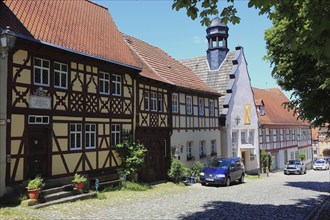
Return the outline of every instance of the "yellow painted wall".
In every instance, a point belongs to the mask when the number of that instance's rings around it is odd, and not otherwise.
[[[18,76],[16,80],[17,83],[21,83],[30,84],[31,80],[31,71],[26,69],[23,69]],[[13,79],[14,79],[16,74],[15,73],[20,69],[18,68],[13,68]]]
[[[13,114],[11,118],[11,136],[14,137],[22,137],[23,135],[24,127],[24,123],[25,119],[24,115],[15,115]]]
[[[52,158],[52,175],[56,175],[65,174],[66,172],[63,161],[62,160],[60,156],[61,155],[54,155]]]
[[[12,140],[11,143],[11,155],[16,155],[18,154],[19,146],[20,146],[21,140]]]
[[[74,170],[81,156],[81,153],[76,153],[74,154],[65,154],[64,157],[69,169],[69,171],[71,174]],[[80,164],[78,171],[82,171],[82,164]]]
[[[28,56],[28,52],[24,50],[18,50],[18,52],[17,50],[13,56],[13,63],[18,64],[22,64],[20,65],[24,64],[24,61],[27,60]],[[29,66],[31,66],[31,60],[29,60],[26,65]]]
[[[87,153],[86,154],[86,155],[89,161],[92,166],[92,169],[96,169],[96,163],[97,165],[96,156],[96,152],[89,152]],[[89,169],[89,166],[88,168],[87,163],[85,167],[87,169]]]
[[[23,170],[24,160],[23,158],[19,158],[18,157],[19,161],[16,174],[15,179],[15,181],[19,181],[23,180]],[[10,165],[11,170],[10,172],[12,177],[13,175],[14,164],[16,163],[16,159],[11,159],[11,167]]]

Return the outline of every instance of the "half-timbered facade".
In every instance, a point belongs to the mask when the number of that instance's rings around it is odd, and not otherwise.
[[[159,81],[151,85],[141,81],[137,86],[139,90],[139,102],[137,106],[138,110],[137,135],[142,131],[144,137],[149,136],[159,143],[159,147],[170,143],[171,149],[167,147],[161,149],[162,157],[169,159],[164,163],[169,163],[170,155],[174,153],[186,166],[190,166],[196,161],[200,161],[206,163],[207,159],[220,153],[220,144],[219,111],[218,97],[221,95],[201,81],[194,73],[160,49],[140,40],[124,34],[127,43],[137,55],[140,59],[143,69],[141,74],[147,78],[154,79]],[[169,139],[164,136],[156,137],[155,135],[157,131],[155,128],[157,123],[162,134],[167,133]],[[167,83],[167,87],[162,86],[161,82]],[[154,155],[150,155],[147,160],[152,159]]]
[[[6,129],[5,133],[1,132],[1,140],[5,140],[5,144],[1,143],[1,152],[5,152],[1,157],[1,169],[5,168],[5,172],[1,172],[1,188],[14,185],[35,176],[40,175],[46,179],[71,176],[77,172],[88,173],[115,172],[121,163],[113,147],[120,142],[123,132],[134,135],[136,91],[135,78],[141,70],[105,8],[88,1],[17,1],[7,0],[0,3],[0,25],[1,31],[8,25],[17,37],[15,48],[6,55],[1,61],[1,80],[6,76],[6,81],[1,81],[1,87],[5,86],[7,92],[5,96],[1,93],[1,100],[6,100],[6,111],[1,116],[5,123],[0,127]],[[157,91],[157,94],[163,94],[163,91]]]
[[[311,138],[311,131],[310,124],[297,119],[297,116],[292,112],[285,108],[283,104],[289,102],[289,99],[283,94],[281,90],[277,88],[269,89],[261,89],[253,88],[254,96],[259,118],[259,139],[260,149],[265,149],[272,157],[273,165],[273,169],[283,169],[285,164],[289,160],[300,159],[299,153],[305,152],[306,156],[305,163],[311,168],[313,156]]]
[[[259,165],[258,123],[258,119],[253,97],[249,74],[246,59],[244,52],[243,47],[236,47],[234,51],[229,51],[227,44],[228,32],[228,27],[221,23],[220,17],[216,17],[212,21],[210,25],[206,30],[208,43],[207,56],[195,57],[179,61],[192,70],[197,76],[211,87],[223,95],[219,99],[219,110],[221,130],[221,156],[230,157],[242,157],[245,167],[247,173],[257,173]]]

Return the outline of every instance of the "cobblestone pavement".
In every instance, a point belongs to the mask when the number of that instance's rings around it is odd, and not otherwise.
[[[325,209],[329,208],[330,200],[330,171],[319,171],[309,170],[306,175],[285,175],[281,172],[275,173],[271,173],[269,177],[256,180],[248,180],[243,184],[234,184],[229,187],[202,186],[199,184],[194,184],[188,192],[165,196],[160,198],[146,199],[136,203],[132,201],[124,206],[114,206],[101,209],[97,209],[92,213],[84,213],[83,211],[78,215],[71,216],[66,214],[65,219],[197,219],[285,219],[329,219],[327,213],[320,212],[321,207]],[[39,213],[47,218],[50,217],[49,213],[43,213],[42,208]],[[59,212],[56,217],[60,218],[64,218]]]

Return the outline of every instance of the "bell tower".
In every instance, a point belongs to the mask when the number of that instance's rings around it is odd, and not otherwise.
[[[206,38],[207,38],[208,42],[207,57],[210,69],[212,70],[216,70],[218,69],[225,58],[229,50],[227,44],[228,32],[229,28],[224,24],[222,24],[220,19],[221,18],[217,17],[211,21],[211,23],[206,30],[207,34]]]

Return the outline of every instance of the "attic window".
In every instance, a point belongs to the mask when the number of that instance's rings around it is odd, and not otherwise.
[[[260,116],[264,116],[265,114],[264,110],[264,106],[261,104],[259,108],[260,110]]]

